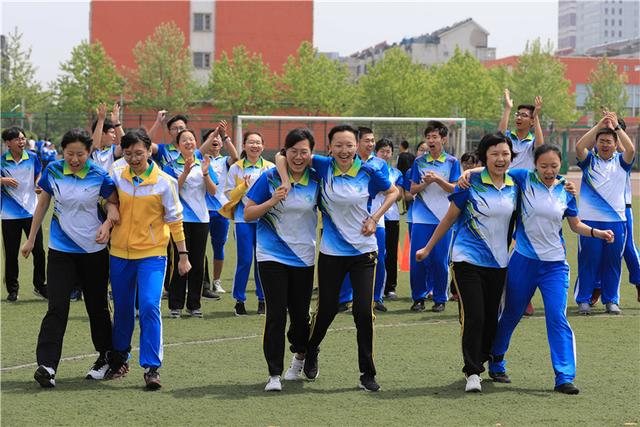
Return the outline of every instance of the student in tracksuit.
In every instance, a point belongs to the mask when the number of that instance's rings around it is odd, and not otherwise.
[[[207,204],[209,211],[209,231],[213,253],[213,280],[210,284],[212,289],[203,289],[203,297],[207,297],[212,293],[216,295],[226,292],[221,283],[221,276],[224,264],[224,247],[227,241],[230,220],[219,213],[219,209],[229,201],[220,187],[214,196],[206,194]],[[219,132],[219,134],[214,136],[210,148],[202,155],[207,155],[210,159],[211,165],[218,179],[219,183],[223,186],[226,182],[228,172],[231,165],[238,160],[238,154],[234,145],[231,139],[226,133]],[[222,156],[221,151],[223,144],[229,155]],[[226,130],[226,122],[222,121],[221,124],[224,128],[220,126],[217,128],[221,130]],[[207,140],[210,135],[205,133],[204,139]]]
[[[88,133],[82,129],[72,129],[62,137],[63,159],[50,163],[43,173],[38,185],[42,190],[34,215],[28,239],[21,251],[26,258],[31,252],[52,198],[55,202],[54,214],[51,220],[47,269],[49,300],[48,310],[42,321],[36,349],[38,367],[33,376],[42,387],[54,387],[56,373],[60,361],[69,312],[70,300],[69,296],[75,285],[79,284],[85,296],[85,304],[89,320],[93,344],[99,355],[95,363],[86,375],[87,379],[103,379],[108,368],[107,354],[112,348],[111,336],[112,328],[107,295],[109,256],[106,246],[112,222],[118,218],[117,208],[111,204],[109,217],[104,223],[99,216],[97,206],[101,199],[117,202],[114,183],[106,171],[89,161],[92,141]]]
[[[233,285],[233,297],[236,301],[234,312],[236,316],[246,316],[247,312],[245,307],[247,283],[256,248],[257,221],[244,221],[244,207],[248,201],[246,194],[255,183],[261,174],[275,166],[261,156],[264,149],[264,142],[262,137],[258,132],[248,131],[243,136],[243,151],[240,159],[230,167],[224,189],[225,194],[229,200],[221,209],[221,214],[234,220],[237,250],[236,269]],[[264,295],[262,289],[256,261],[254,268],[254,276],[258,301],[258,314],[265,314]]]
[[[456,158],[446,153],[443,148],[447,141],[448,129],[444,124],[438,121],[430,121],[424,132],[425,139],[429,152],[415,159],[411,180],[411,193],[417,195],[413,204],[413,225],[411,237],[411,257],[410,280],[413,303],[410,310],[418,312],[425,311],[424,302],[429,292],[429,287],[433,289],[433,312],[443,312],[449,295],[447,291],[449,264],[449,251],[452,235],[451,229],[434,248],[429,257],[420,262],[416,261],[415,252],[426,244],[433,234],[434,230],[446,213],[449,205],[448,195],[453,192],[455,184],[460,176],[460,164]]]
[[[413,164],[406,172],[403,177],[404,183],[403,187],[407,200],[411,203],[408,203],[407,216],[407,231],[410,238],[413,224],[413,204],[415,201],[415,196],[410,192],[411,184],[411,177],[413,173],[413,165],[415,165],[415,160]],[[423,156],[428,152],[427,145],[426,141],[422,140],[424,141],[419,142],[416,148],[417,157]],[[431,288],[427,291],[431,292]]]
[[[175,318],[180,318],[185,304],[185,292],[187,293],[186,306],[188,315],[199,318],[203,317],[201,309],[201,296],[204,273],[205,256],[208,231],[209,227],[209,211],[207,207],[206,195],[216,195],[218,181],[209,160],[207,155],[201,161],[196,154],[196,133],[188,128],[179,132],[176,138],[180,154],[178,158],[168,163],[163,170],[178,181],[179,196],[183,209],[183,225],[189,261],[192,267],[187,276],[173,275],[169,289],[169,301],[170,317]],[[176,263],[174,270],[178,269]]]
[[[384,260],[385,272],[385,279],[384,284],[381,284],[378,290],[378,282],[374,291],[374,301],[381,301],[381,299],[375,299],[377,294],[380,298],[383,292],[385,297],[391,300],[398,299],[395,292],[397,285],[398,262],[397,258],[399,239],[399,228],[400,214],[396,201],[384,215],[385,231],[385,256]],[[404,197],[404,179],[401,171],[391,166],[391,161],[393,154],[393,143],[390,139],[384,138],[376,143],[375,151],[377,157],[387,162],[389,169],[389,180],[395,185],[399,192],[398,201]],[[383,195],[379,193],[376,197],[379,203]]]
[[[17,127],[9,127],[2,132],[2,138],[8,149],[0,158],[1,183],[0,213],[4,250],[4,279],[8,294],[7,301],[14,302],[18,300],[19,284],[19,269],[18,258],[22,234],[28,235],[31,227],[33,215],[37,204],[37,194],[40,190],[36,187],[36,183],[40,176],[41,170],[41,164],[36,154],[25,150],[27,141],[23,130]],[[45,283],[45,256],[42,239],[42,231],[38,230],[34,243],[33,257],[33,279],[34,293],[43,298],[47,299],[47,289]]]
[[[162,329],[160,303],[167,262],[167,249],[170,233],[178,250],[178,274],[185,275],[191,270],[182,222],[182,206],[179,199],[177,182],[151,160],[151,140],[143,129],[128,131],[120,141],[126,163],[115,162],[111,174],[117,189],[121,222],[113,227],[111,239],[110,274],[114,306],[113,351],[110,358],[107,378],[117,378],[128,373],[128,360],[135,323],[135,301],[137,296],[140,326],[140,364],[144,369],[144,378],[147,389],[155,390],[161,387],[159,369],[163,360]]]
[[[462,190],[459,186],[450,197],[451,203],[448,210],[425,247],[416,252],[417,261],[421,261],[427,257],[439,241],[447,234],[453,223],[457,220],[456,235],[452,247],[453,274],[459,297],[460,320],[462,327],[462,348],[464,363],[463,371],[467,378],[465,392],[480,392],[481,388],[479,375],[485,370],[484,364],[489,358],[497,323],[498,311],[507,271],[509,226],[511,218],[516,207],[517,189],[512,179],[507,173],[512,157],[511,140],[501,133],[484,135],[478,147],[478,157],[485,166],[484,172],[471,174],[470,188]]]
[[[578,218],[575,197],[566,191],[564,178],[558,176],[562,161],[559,148],[549,145],[542,145],[536,149],[534,154],[535,170],[510,169],[509,174],[514,180],[519,190],[519,205],[516,228],[515,248],[509,261],[503,311],[500,315],[489,368],[489,376],[496,382],[509,383],[504,356],[508,349],[512,333],[519,322],[535,290],[539,288],[543,298],[548,340],[551,352],[551,359],[555,375],[555,390],[567,394],[578,394],[579,390],[573,383],[576,373],[575,337],[566,317],[567,294],[569,286],[569,266],[566,261],[565,243],[562,234],[562,220],[566,217],[573,231],[588,238],[596,238],[613,241],[613,232],[594,229],[582,223]]]
[[[576,146],[576,152],[583,175],[580,191],[579,208],[584,222],[590,227],[611,230],[615,235],[614,243],[610,244],[586,237],[580,237],[578,249],[578,276],[575,286],[575,296],[580,314],[587,315],[592,311],[589,304],[596,282],[601,279],[602,301],[608,313],[620,315],[619,300],[619,287],[621,275],[621,263],[627,235],[624,188],[634,160],[635,146],[624,130],[620,128],[615,114],[607,112],[599,122],[579,140]],[[616,152],[616,146],[618,139],[624,149],[623,153]],[[595,145],[597,152],[592,151]]]
[[[264,391],[280,391],[285,344],[285,329],[288,311],[290,318],[290,326],[287,335],[293,355],[290,367],[284,376],[284,380],[297,380],[301,378],[309,332],[309,308],[313,286],[315,257],[315,243],[318,218],[316,209],[319,190],[319,180],[314,170],[309,167],[315,140],[308,129],[295,129],[286,134],[284,153],[287,166],[269,170],[261,175],[246,196],[249,200],[245,207],[244,215],[246,220],[258,219],[256,256],[266,303],[266,318],[263,341],[263,349],[269,372],[269,378]],[[288,175],[292,187],[288,192],[281,184],[280,175]]]
[[[312,318],[311,329],[303,371],[307,379],[315,379],[318,374],[318,358],[319,346],[338,311],[340,287],[346,275],[350,276],[353,289],[353,315],[357,330],[359,370],[362,374],[360,378],[360,387],[369,391],[380,390],[375,378],[376,373],[373,355],[373,287],[377,245],[375,235],[376,225],[397,197],[398,190],[391,184],[383,170],[370,163],[365,163],[356,154],[358,130],[349,125],[339,125],[330,130],[328,137],[330,143],[331,157],[313,156],[312,165],[321,180],[320,204],[323,220],[323,229],[318,266],[319,290],[318,307]],[[385,201],[376,212],[369,211],[369,199],[381,191],[385,193]]]
[[[97,107],[97,118],[92,125],[93,138],[93,144],[91,156],[91,161],[106,171],[109,172],[114,162],[122,156],[122,150],[119,144],[120,139],[124,133],[121,123],[119,121],[120,111],[120,107],[118,103],[114,104],[110,117],[106,118],[106,104],[102,103]]]

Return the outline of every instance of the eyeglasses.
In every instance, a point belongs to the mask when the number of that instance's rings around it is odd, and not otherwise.
[[[134,153],[128,152],[124,151],[126,152],[123,152],[123,156],[125,159],[129,159],[134,158],[139,159],[144,158],[147,153],[145,152]]]
[[[517,112],[513,115],[517,118],[528,118],[532,117],[530,115],[526,113]]]
[[[183,130],[188,129],[184,126],[175,126],[170,128],[170,131],[179,132]]]
[[[299,155],[300,157],[307,158],[312,154],[309,150],[299,150],[291,148],[287,150],[286,149],[286,153],[293,157],[297,157]]]

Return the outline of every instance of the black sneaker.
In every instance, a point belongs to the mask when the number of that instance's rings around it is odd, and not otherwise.
[[[88,372],[85,378],[88,379],[99,380],[103,380],[109,368],[109,364],[107,358],[105,354],[101,354],[97,359],[93,365]]]
[[[266,311],[265,301],[259,301],[258,304],[257,314],[260,315],[264,315]]]
[[[564,394],[568,394],[572,395],[579,394],[579,390],[573,383],[569,382],[570,383],[565,383],[560,385],[554,388],[554,391],[559,392]]]
[[[419,299],[421,300],[414,301],[413,305],[411,306],[410,310],[416,312],[421,312],[425,311],[425,300],[423,299]]]
[[[445,304],[443,303],[436,303],[432,306],[431,311],[434,312],[443,312],[445,309]]]
[[[47,300],[48,298],[47,286],[41,286],[39,287],[34,287],[33,291],[35,295],[41,298]]]
[[[493,372],[489,371],[489,377],[494,381],[492,382],[501,383],[511,383],[511,381],[507,374],[504,372]]]
[[[112,351],[107,353],[107,359],[109,366],[103,378],[108,380],[121,378],[127,375],[129,371],[128,356],[128,352],[122,351]]]
[[[375,302],[374,305],[374,310],[376,311],[383,312],[387,312],[388,310],[385,305],[381,302]]]
[[[247,316],[248,314],[245,307],[244,303],[237,301],[234,308],[234,314],[237,316]]]
[[[346,312],[351,312],[351,307],[349,302],[343,302],[345,303],[340,303],[338,307],[338,312],[343,312],[348,313]]]
[[[157,366],[145,369],[144,378],[147,390],[159,390],[162,386],[160,382],[160,377]]]
[[[75,289],[71,292],[70,296],[70,300],[73,301],[82,301],[82,292],[79,290]]]
[[[39,365],[34,374],[34,379],[39,383],[41,387],[46,388],[51,388],[55,387],[55,371],[51,368],[46,367],[43,365]]]
[[[7,297],[7,301],[10,302],[16,302],[18,299],[18,292],[13,291],[15,292],[10,292]]]
[[[202,296],[202,298],[210,300],[220,300],[221,297],[210,289],[203,289]]]
[[[370,392],[376,392],[380,390],[380,385],[375,381],[375,376],[368,374],[362,374],[360,377],[360,381],[359,388],[365,391]]]
[[[303,370],[306,379],[313,381],[317,378],[319,373],[318,364],[318,354],[320,350],[318,347],[314,350],[308,349],[305,355],[305,360]]]

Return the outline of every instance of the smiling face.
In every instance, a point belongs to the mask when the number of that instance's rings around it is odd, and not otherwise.
[[[23,151],[26,145],[27,141],[25,135],[21,132],[20,132],[18,137],[12,139],[7,141],[6,142],[8,149],[13,153],[19,153]]]
[[[298,142],[292,147],[286,149],[286,159],[289,170],[295,175],[302,174],[308,165],[311,157],[311,152],[309,140],[305,139]]]
[[[195,136],[191,131],[185,131],[180,134],[178,141],[178,148],[184,159],[193,157],[197,144]]]
[[[123,156],[125,160],[137,175],[144,173],[149,166],[148,161],[152,154],[151,152],[151,148],[147,149],[143,141],[138,141],[127,148],[123,149]]]
[[[89,157],[89,151],[86,146],[86,145],[79,141],[67,143],[63,151],[63,156],[64,160],[72,172],[77,172],[83,169]]]
[[[213,157],[217,157],[220,153],[222,146],[222,140],[219,136],[215,136],[217,137],[214,137],[212,142],[210,146],[209,155],[210,153]]]
[[[373,151],[375,146],[375,137],[373,133],[368,133],[361,135],[359,141],[358,139],[357,151],[360,156],[362,160],[367,160]]]
[[[443,147],[447,140],[447,137],[442,137],[438,131],[431,131],[426,135],[425,140],[428,150],[434,159],[440,156],[441,152],[442,154]]]
[[[357,148],[356,136],[351,132],[347,131],[343,131],[341,132],[336,132],[333,136],[330,145],[331,154],[334,159],[341,170],[347,170],[353,163]]]
[[[260,135],[256,134],[249,134],[243,143],[243,149],[244,149],[248,159],[251,163],[255,163],[259,158],[264,150],[264,146],[263,141]]]
[[[558,154],[554,151],[549,151],[540,155],[536,161],[535,166],[539,176],[543,183],[549,187],[554,183],[560,171],[561,164],[561,160]]]
[[[600,134],[596,141],[596,147],[599,155],[603,160],[608,160],[612,157],[616,150],[616,141],[614,136],[610,134]]]
[[[504,142],[496,145],[493,145],[488,148],[486,154],[486,167],[492,175],[502,175],[507,171],[511,163],[511,158],[512,154],[509,145]]]

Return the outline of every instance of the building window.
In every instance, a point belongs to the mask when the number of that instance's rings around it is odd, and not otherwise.
[[[611,26],[615,26],[615,19],[612,19],[611,22]]]
[[[619,15],[622,15],[622,8],[620,8],[619,11]]]
[[[622,37],[622,32],[621,29],[618,33],[618,37]]]
[[[608,8],[605,8],[604,10],[605,14],[608,14]]]
[[[194,13],[194,26],[193,24],[194,31],[205,32],[211,32],[211,14],[205,13]]]
[[[608,19],[605,19],[604,24],[605,22],[605,26],[608,25]]]
[[[207,52],[193,52],[193,62],[194,68],[199,69],[209,69],[211,66],[211,54]]]
[[[624,25],[622,23],[622,21],[620,18],[619,22],[619,26],[620,26]]]
[[[608,30],[605,30],[604,32],[604,36],[607,37],[608,37]]]
[[[629,71],[629,67],[628,65],[624,65],[623,67],[623,71],[625,72]]]

